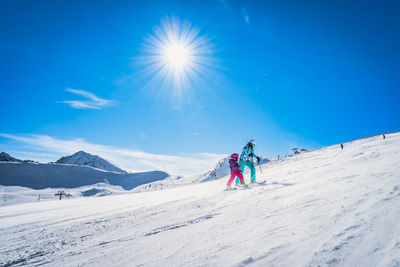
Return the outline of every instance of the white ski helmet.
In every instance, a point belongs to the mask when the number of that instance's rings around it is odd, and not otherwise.
[[[254,147],[256,143],[254,139],[251,139],[249,142],[250,145],[251,143]]]

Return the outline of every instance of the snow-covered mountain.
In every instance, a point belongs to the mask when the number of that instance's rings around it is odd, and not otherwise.
[[[207,182],[156,191],[106,196],[99,198],[85,198],[48,201],[0,207],[0,266],[25,265],[68,266],[280,266],[400,266],[400,156],[400,133],[387,134],[385,141],[381,135],[344,143],[343,151],[338,144],[264,164],[262,174],[257,167],[257,180],[267,182],[244,189],[224,191],[228,176]],[[245,174],[245,181],[249,182],[249,176]]]
[[[23,160],[15,158],[4,152],[1,152],[0,155],[0,162],[22,162],[29,163],[27,162],[33,163],[36,161],[30,160]]]
[[[7,186],[20,186],[34,189],[55,188],[73,188],[105,182],[115,185],[121,185],[125,190],[130,190],[140,185],[164,179],[169,176],[166,172],[155,171],[136,173],[127,173],[107,171],[92,167],[83,165],[60,164],[50,163],[12,162],[0,162],[0,185]]]
[[[89,153],[82,151],[78,151],[80,152],[77,152],[72,155],[63,157],[56,161],[55,163],[63,164],[82,165],[89,166],[100,169],[109,171],[125,173],[127,172],[123,170],[106,160],[96,155],[93,155]]]
[[[4,152],[0,154],[0,184],[6,192],[8,187],[15,187],[8,191],[7,198],[13,200],[2,205],[9,205],[28,201],[35,202],[37,198],[29,196],[41,194],[39,192],[33,193],[29,189],[41,190],[47,193],[46,188],[57,188],[61,190],[66,189],[71,192],[74,187],[79,193],[79,188],[99,184],[105,184],[102,189],[103,191],[120,193],[124,190],[130,190],[141,185],[157,182],[169,177],[169,174],[161,171],[152,171],[136,173],[128,173],[98,156],[81,151],[69,156],[63,157],[55,163],[41,163],[28,160],[23,160],[17,159]],[[116,190],[114,186],[121,186],[120,190]],[[27,193],[27,197],[22,195]]]
[[[4,152],[1,152],[0,155],[0,161],[3,162],[22,162],[22,160],[15,158]]]
[[[116,186],[120,186],[126,190],[130,190],[140,185],[162,180],[169,176],[167,173],[160,171],[153,171],[137,173],[128,173],[96,155],[92,155],[88,153],[81,151],[70,156],[62,158],[55,163],[40,163],[27,160],[20,160],[12,157],[6,153],[0,153],[0,185],[5,186],[17,186],[39,190],[47,188],[75,188],[92,185],[100,183],[106,183]]]

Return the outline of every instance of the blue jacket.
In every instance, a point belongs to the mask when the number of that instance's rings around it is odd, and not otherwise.
[[[243,149],[240,158],[241,161],[252,161],[253,158],[257,158],[257,157],[254,153],[254,147],[250,146],[247,144]],[[249,155],[252,154],[252,156]]]

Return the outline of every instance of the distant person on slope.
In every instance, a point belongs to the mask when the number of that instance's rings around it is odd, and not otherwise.
[[[240,164],[242,173],[244,173],[245,166],[247,166],[251,171],[251,183],[255,183],[256,181],[256,172],[253,161],[255,157],[256,158],[258,163],[260,162],[260,158],[254,154],[255,140],[251,139],[243,149],[240,157],[239,164]],[[236,179],[236,184],[238,184],[240,179]]]
[[[229,161],[231,173],[231,176],[229,180],[228,181],[226,188],[227,190],[231,189],[231,185],[233,181],[236,176],[239,177],[236,179],[240,179],[241,184],[239,185],[244,186],[246,186],[243,176],[241,172],[240,166],[238,163],[238,158],[239,158],[238,154],[234,153],[235,154],[232,154],[230,159]]]

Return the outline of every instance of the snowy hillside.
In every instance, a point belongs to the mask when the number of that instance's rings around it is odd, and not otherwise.
[[[101,197],[42,202],[0,207],[0,252],[0,265],[11,266],[29,265],[62,266],[282,266],[400,266],[400,133],[386,134],[386,141],[379,136],[344,143],[344,150],[336,145],[264,164],[262,174],[257,170],[258,181],[266,180],[266,185],[255,185],[247,189],[224,191],[227,178],[164,190]],[[244,177],[249,182],[249,174]]]
[[[148,183],[168,177],[167,173],[159,171],[154,171],[138,173],[125,173],[106,171],[87,166],[63,164],[48,164],[24,162],[0,162],[0,185],[9,186],[21,186],[34,189],[55,188],[72,188],[106,182],[112,185],[119,185],[128,190],[142,184]]]
[[[54,195],[60,191],[64,191],[66,195],[62,198],[67,200],[85,197],[101,197],[109,195],[124,194],[130,192],[125,190],[119,185],[111,185],[107,183],[96,183],[98,184],[89,185],[73,188],[46,188],[37,190],[25,187],[15,186],[4,186],[0,185],[0,206],[16,205],[17,204],[33,202],[54,201],[59,201],[59,196]]]
[[[63,157],[56,161],[55,163],[67,164],[80,165],[90,166],[96,168],[109,171],[125,173],[127,172],[123,170],[106,160],[96,155],[93,155],[89,153],[83,151],[79,151],[69,156]]]
[[[227,175],[230,175],[229,157],[225,157],[216,164],[215,168],[202,174],[198,174],[185,176],[170,176],[165,179],[155,181],[150,184],[144,184],[137,187],[132,191],[136,192],[140,192],[160,190],[193,184],[211,181],[218,179],[223,178]],[[267,163],[270,161],[269,159],[262,157],[260,161],[260,165]],[[247,167],[244,172],[245,175],[249,175],[250,171]],[[256,168],[259,169],[262,168],[256,164]]]
[[[199,181],[201,182],[214,180],[226,176],[230,174],[230,170],[229,161],[230,157],[226,157],[217,163],[216,167],[212,170],[199,176]],[[261,157],[260,164],[261,165],[266,163],[270,161],[270,160],[264,157]],[[256,159],[254,163],[257,168],[258,168],[258,164]],[[245,172],[246,172],[250,171],[246,167]]]

